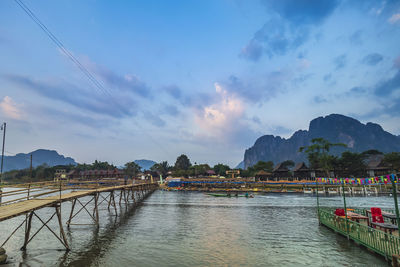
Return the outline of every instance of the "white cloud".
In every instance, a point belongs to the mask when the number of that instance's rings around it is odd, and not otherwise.
[[[238,125],[238,121],[243,117],[245,107],[242,100],[238,97],[225,90],[220,84],[216,83],[214,84],[217,95],[215,96],[218,98],[216,102],[210,105],[203,107],[196,115],[196,122],[199,127],[203,130],[202,133],[210,137],[222,138],[232,129]]]
[[[393,24],[399,22],[400,22],[400,13],[396,13],[398,14],[394,14],[389,18],[388,22],[389,20],[389,23]]]
[[[0,108],[5,115],[6,116],[13,119],[21,119],[21,116],[22,118],[21,112],[18,108],[15,102],[13,101],[11,97],[7,96],[6,95],[0,103]]]

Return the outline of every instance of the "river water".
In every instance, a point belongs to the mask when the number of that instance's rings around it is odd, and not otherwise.
[[[92,226],[72,226],[66,233],[72,250],[67,253],[62,250],[62,245],[45,229],[36,236],[29,245],[26,252],[18,251],[23,242],[23,232],[21,228],[5,247],[9,256],[9,266],[196,266],[388,266],[384,259],[356,245],[352,242],[328,229],[318,225],[316,214],[316,198],[302,195],[260,194],[251,199],[243,198],[217,198],[198,192],[169,192],[160,190],[155,192],[139,206],[123,208],[117,217],[108,212],[105,202],[101,205],[100,214],[101,223],[99,228]],[[393,208],[393,200],[388,197],[347,197],[348,206],[359,206],[366,207],[375,206]],[[0,242],[4,240],[11,231],[23,221],[24,215],[16,218],[0,223]],[[320,198],[321,205],[335,207],[344,204],[341,197]],[[75,223],[90,223],[90,217],[82,213],[77,216]],[[45,219],[52,215],[53,208],[38,210],[39,215]],[[62,207],[62,215],[64,222],[69,214],[70,204],[64,203]],[[34,218],[33,231],[41,225]],[[56,220],[49,224],[56,229]]]

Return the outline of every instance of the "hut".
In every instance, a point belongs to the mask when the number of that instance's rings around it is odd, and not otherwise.
[[[300,180],[310,180],[311,178],[311,174],[310,170],[306,165],[304,162],[300,162],[302,163],[297,163],[294,169],[293,170],[293,175],[295,179]]]
[[[287,178],[285,179],[290,180],[292,179],[292,176],[289,169],[281,163],[280,163],[276,165],[272,172],[272,176],[274,179],[275,180],[279,180],[283,178]]]
[[[257,181],[267,181],[272,177],[272,173],[267,172],[263,170],[258,171],[255,175],[256,182]]]
[[[371,177],[379,176],[388,174],[391,170],[390,171],[391,168],[383,163],[383,155],[372,155],[367,161],[367,168],[366,166],[367,174],[370,178]]]

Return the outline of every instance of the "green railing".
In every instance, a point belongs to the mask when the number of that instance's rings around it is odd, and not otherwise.
[[[330,208],[319,208],[318,212],[320,223],[349,238],[375,252],[383,256],[387,259],[392,259],[392,255],[396,254],[400,254],[400,240],[399,236],[386,233],[382,231],[354,221],[345,219],[334,215],[334,209]],[[355,210],[355,212],[363,214],[362,210]]]

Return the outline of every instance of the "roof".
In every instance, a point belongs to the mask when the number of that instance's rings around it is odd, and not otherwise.
[[[305,170],[303,171],[307,171],[311,170],[306,166],[307,165],[303,162],[299,163],[298,162],[293,170],[294,171],[300,171]]]
[[[273,170],[273,172],[288,172],[289,170],[289,169],[283,166],[282,167],[282,163],[278,163],[280,164],[277,164]]]
[[[367,169],[372,170],[383,169],[387,169],[390,167],[385,166],[383,162],[383,155],[371,155],[366,161]]]
[[[256,175],[257,176],[268,176],[272,174],[263,170],[261,170],[257,172]]]

